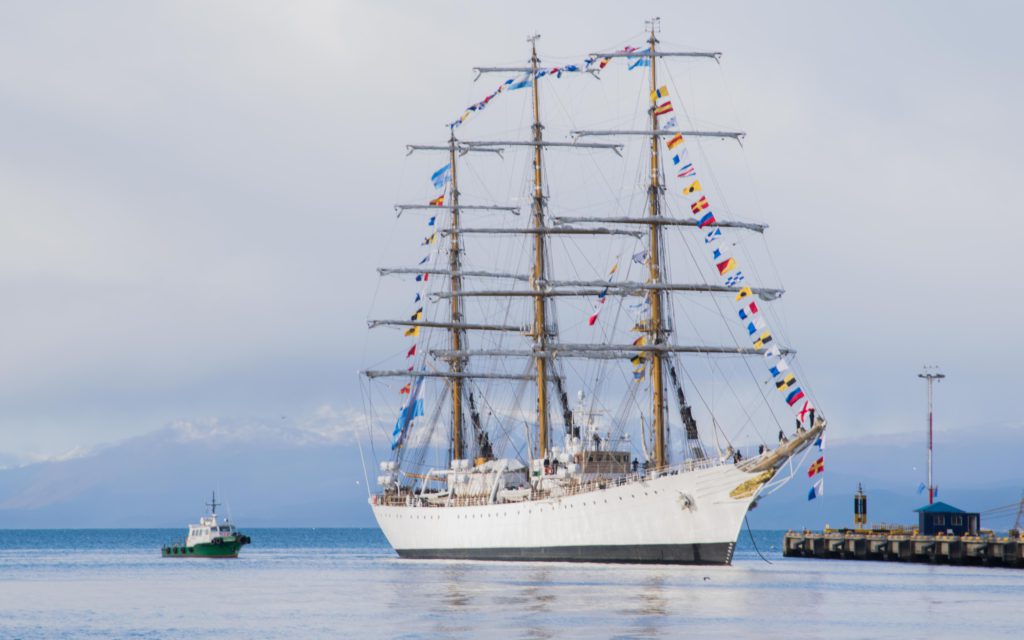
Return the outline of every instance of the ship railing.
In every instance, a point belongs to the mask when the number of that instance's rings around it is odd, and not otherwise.
[[[688,459],[676,464],[661,469],[632,472],[623,475],[598,478],[582,482],[571,482],[564,485],[559,492],[533,490],[524,501],[531,501],[563,496],[583,494],[629,484],[640,483],[660,477],[701,470],[732,464],[732,460],[727,460],[717,457],[709,457],[702,459]],[[455,495],[445,503],[432,503],[414,492],[409,488],[403,487],[398,490],[376,495],[376,504],[388,506],[408,506],[431,507],[458,506],[483,506],[492,503],[489,494],[467,495]]]

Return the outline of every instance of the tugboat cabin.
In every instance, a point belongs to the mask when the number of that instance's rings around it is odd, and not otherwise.
[[[216,538],[223,538],[235,535],[235,529],[233,525],[228,522],[219,522],[216,515],[201,517],[199,524],[191,524],[189,529],[188,540],[188,545],[191,546],[195,544],[212,542]]]

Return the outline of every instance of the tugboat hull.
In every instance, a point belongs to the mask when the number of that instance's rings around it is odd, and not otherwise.
[[[218,543],[201,543],[190,546],[179,545],[163,546],[162,551],[162,557],[184,558],[189,557],[220,558],[237,558],[242,546],[249,543],[249,536],[241,536],[231,539],[226,539]]]

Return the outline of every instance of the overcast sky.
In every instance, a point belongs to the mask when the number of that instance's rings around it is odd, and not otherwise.
[[[661,15],[665,41],[724,53],[721,72],[735,105],[735,122],[749,133],[743,148],[770,231],[767,237],[786,287],[787,332],[838,437],[923,429],[924,388],[916,376],[923,363],[942,365],[949,377],[938,390],[940,429],[977,429],[994,424],[1018,425],[1022,254],[1024,55],[1020,6],[1010,2],[727,2],[431,3],[415,2],[3,2],[0,22],[0,453],[41,457],[151,431],[175,420],[247,416],[301,420],[328,404],[341,414],[360,405],[356,371],[364,360],[365,322],[377,284],[375,268],[394,222],[390,206],[402,193],[405,142],[433,142],[445,134],[442,125],[490,90],[490,83],[473,83],[472,65],[518,63],[527,55],[526,35],[539,31],[541,56],[560,61],[638,39],[647,16]]]

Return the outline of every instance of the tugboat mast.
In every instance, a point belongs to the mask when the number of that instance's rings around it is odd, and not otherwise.
[[[217,503],[215,497],[215,490],[212,493],[212,498],[211,503],[207,503],[206,507],[207,506],[211,507],[211,514],[216,516],[216,507],[222,505],[222,503]]]

